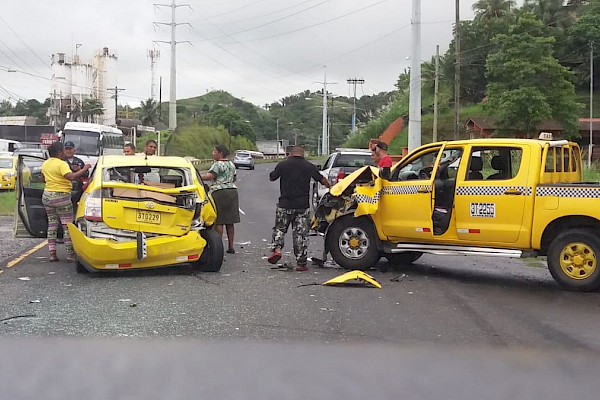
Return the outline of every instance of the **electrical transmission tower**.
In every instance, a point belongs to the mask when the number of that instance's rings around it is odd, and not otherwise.
[[[154,25],[167,25],[171,26],[171,41],[153,41],[156,43],[169,43],[171,48],[170,73],[170,89],[169,112],[169,130],[174,131],[177,125],[176,106],[176,45],[183,42],[176,41],[176,29],[178,25],[191,25],[188,23],[176,23],[176,11],[177,7],[186,6],[192,8],[187,4],[176,5],[175,0],[172,0],[171,4],[154,4],[155,7],[170,7],[172,12],[172,19],[170,23],[164,22],[154,22]],[[192,43],[188,41],[184,41],[190,44]]]
[[[359,83],[361,85],[365,83],[365,79],[350,78],[346,80],[348,84],[353,85],[353,110],[352,121],[351,130],[353,134],[356,130],[356,87]]]
[[[160,56],[160,51],[155,49],[150,49],[152,50],[148,50],[148,57],[150,58],[151,62],[151,99],[154,101],[156,97],[156,64],[157,60]]]

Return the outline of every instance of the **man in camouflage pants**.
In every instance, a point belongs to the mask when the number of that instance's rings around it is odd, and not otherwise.
[[[331,183],[319,172],[316,166],[304,158],[304,149],[300,146],[293,146],[287,159],[279,163],[270,174],[270,181],[280,180],[280,195],[276,210],[275,225],[273,229],[273,250],[271,255],[268,259],[269,263],[276,264],[281,258],[281,250],[284,245],[284,238],[290,224],[292,224],[293,247],[297,262],[296,271],[308,271],[307,262],[307,256],[309,225],[309,207],[310,185],[311,178],[329,188]]]

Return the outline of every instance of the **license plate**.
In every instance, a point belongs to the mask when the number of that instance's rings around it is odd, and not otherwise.
[[[137,210],[136,213],[136,221],[139,222],[155,224],[160,224],[161,222],[161,214],[158,212],[149,211],[141,210]]]
[[[470,203],[470,213],[471,217],[482,218],[496,218],[496,209],[495,204],[491,203]]]

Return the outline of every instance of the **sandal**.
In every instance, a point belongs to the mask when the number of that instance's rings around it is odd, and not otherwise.
[[[225,251],[230,254],[234,254],[235,253],[235,249],[233,248],[231,248]]]
[[[76,260],[75,256],[67,256],[66,258],[66,262],[70,262],[71,263],[76,261]]]
[[[56,254],[50,254],[49,258],[49,262],[56,262],[60,261]]]

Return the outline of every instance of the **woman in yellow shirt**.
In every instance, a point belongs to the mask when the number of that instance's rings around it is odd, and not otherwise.
[[[76,172],[72,172],[68,164],[65,160],[64,147],[61,142],[56,142],[48,147],[48,150],[50,158],[44,162],[41,169],[45,183],[45,189],[42,196],[42,202],[45,208],[48,219],[48,227],[47,236],[51,263],[59,260],[56,254],[57,233],[59,224],[62,224],[64,233],[64,242],[67,255],[67,261],[71,262],[75,261],[74,252],[72,242],[67,228],[67,224],[73,222],[73,206],[71,200],[72,181],[76,180],[85,174],[91,166],[87,163],[82,169]]]

